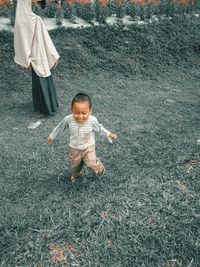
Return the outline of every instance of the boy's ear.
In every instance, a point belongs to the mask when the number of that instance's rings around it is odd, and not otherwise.
[[[90,115],[92,112],[92,106],[90,109]]]

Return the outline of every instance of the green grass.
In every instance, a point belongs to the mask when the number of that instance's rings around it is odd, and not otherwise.
[[[52,38],[61,56],[60,65],[53,73],[60,102],[60,110],[51,118],[33,112],[31,93],[31,75],[19,69],[13,63],[12,33],[0,32],[0,45],[1,76],[0,93],[1,104],[0,121],[0,140],[1,144],[0,165],[1,181],[0,202],[0,267],[7,267],[36,267],[58,266],[71,267],[130,267],[134,266],[155,267],[200,267],[199,213],[200,201],[199,162],[200,158],[199,147],[196,140],[200,138],[199,124],[200,50],[199,18],[182,19],[178,18],[148,25],[132,26],[125,32],[121,26],[113,27],[106,26],[78,30],[62,28],[51,33]],[[79,91],[84,91],[91,95],[93,106],[93,113],[106,128],[117,133],[119,137],[118,141],[112,145],[97,136],[97,152],[108,170],[103,177],[97,177],[87,170],[84,178],[79,179],[75,185],[71,185],[67,178],[70,174],[69,164],[66,157],[69,138],[68,133],[51,146],[47,145],[46,139],[50,132],[64,116],[70,112],[70,102],[73,95]],[[27,129],[28,124],[40,119],[42,123],[36,130]],[[196,160],[191,171],[187,170],[189,160]]]

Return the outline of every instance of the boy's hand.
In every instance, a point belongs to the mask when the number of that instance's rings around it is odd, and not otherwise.
[[[117,139],[118,138],[116,134],[115,133],[111,133],[109,136],[113,141]]]
[[[48,144],[52,144],[53,143],[53,139],[49,136],[47,139]]]

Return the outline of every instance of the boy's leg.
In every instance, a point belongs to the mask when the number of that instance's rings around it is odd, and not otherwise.
[[[85,165],[95,172],[96,174],[100,175],[104,174],[105,170],[105,168],[102,163],[100,159],[96,157],[95,145],[91,145],[91,146],[84,150],[83,160]]]
[[[75,182],[76,179],[80,174],[84,164],[82,158],[82,151],[78,149],[76,149],[69,147],[69,156],[71,167],[72,176],[71,179],[72,182]]]

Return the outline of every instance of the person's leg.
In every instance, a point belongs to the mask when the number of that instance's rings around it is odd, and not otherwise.
[[[83,161],[86,166],[92,170],[98,175],[103,175],[105,171],[105,168],[100,159],[96,157],[95,145],[91,145],[86,149],[84,150]]]
[[[76,149],[69,147],[69,156],[71,168],[72,175],[71,178],[70,177],[72,183],[74,183],[76,181],[77,177],[81,175],[81,171],[82,169],[84,164],[82,158],[82,151],[78,149]]]
[[[46,115],[51,115],[55,112],[57,111],[59,105],[56,91],[52,75],[48,77],[39,77],[34,70],[33,68],[32,70],[32,91],[34,110],[36,111],[40,111],[40,112],[45,114]]]
[[[39,79],[37,75],[33,69],[32,70],[32,95],[33,103],[34,111],[40,111],[41,101],[41,99],[39,89],[40,88],[39,83]]]

